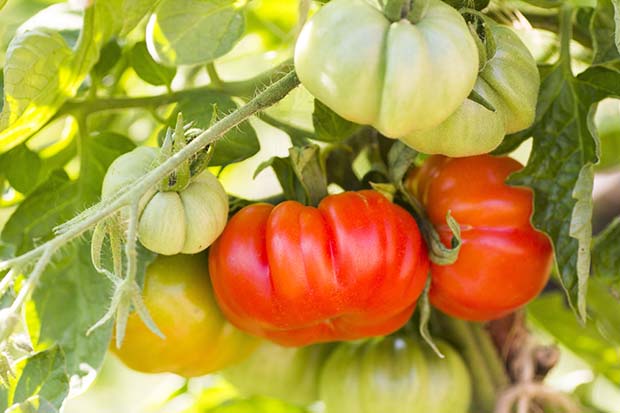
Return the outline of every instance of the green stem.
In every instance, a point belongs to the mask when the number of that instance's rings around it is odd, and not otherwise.
[[[273,69],[248,80],[233,82],[227,82],[223,83],[219,86],[210,84],[208,85],[159,95],[140,97],[112,98],[102,98],[95,100],[72,99],[67,101],[53,118],[61,117],[68,114],[76,114],[81,113],[88,115],[95,112],[142,107],[152,108],[177,102],[185,98],[194,96],[199,93],[206,92],[217,93],[228,96],[236,96],[249,99],[253,96],[257,88],[265,84],[281,79],[292,67],[292,62],[289,60]]]
[[[574,9],[570,3],[568,1],[561,7],[559,23],[560,29],[560,40],[561,44],[560,51],[560,60],[565,72],[572,77],[571,60],[570,43],[572,39],[573,31],[573,21]]]
[[[270,86],[246,104],[217,122],[164,162],[149,172],[137,183],[129,187],[123,188],[110,199],[100,202],[57,228],[55,237],[32,250],[22,255],[6,261],[0,261],[0,270],[13,267],[27,263],[38,257],[38,261],[22,287],[17,298],[10,308],[13,314],[19,314],[24,303],[36,286],[43,271],[50,261],[55,251],[123,208],[139,202],[143,195],[159,183],[161,179],[169,174],[183,162],[256,113],[274,104],[282,99],[300,83],[294,72],[290,72],[281,79]],[[0,337],[11,333],[6,331],[0,331]],[[134,271],[130,268],[127,273],[131,274]],[[128,240],[128,246],[132,242]]]
[[[481,336],[485,333],[480,326],[437,313],[437,319],[441,326],[445,338],[458,348],[468,367],[472,378],[475,412],[485,413],[494,411],[497,396],[508,381],[504,370],[496,371],[496,366],[491,368],[489,360],[497,359],[491,363],[500,363],[498,354],[494,348],[488,348]]]
[[[211,82],[211,86],[215,87],[216,88],[222,88],[224,84],[224,83],[219,76],[219,75],[215,67],[214,63],[211,62],[206,65],[206,69]]]
[[[390,21],[395,22],[400,21],[403,17],[403,9],[409,1],[407,0],[387,0],[384,10],[384,14]]]

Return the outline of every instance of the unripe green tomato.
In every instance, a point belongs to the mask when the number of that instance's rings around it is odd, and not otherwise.
[[[418,22],[414,24],[405,19],[391,23],[378,8],[363,0],[334,0],[321,8],[304,27],[296,44],[294,60],[298,77],[309,92],[343,118],[361,124],[372,125],[387,137],[400,138],[412,132],[437,126],[455,111],[469,94],[475,83],[479,64],[476,44],[463,18],[456,10],[439,0],[428,0],[428,7]]]
[[[165,255],[186,254],[194,254],[207,248],[220,234],[226,225],[228,212],[228,198],[224,189],[215,176],[205,170],[200,175],[193,177],[187,187],[180,191],[150,191],[141,201],[138,229],[138,238],[145,247],[154,252]],[[104,179],[101,198],[106,199],[120,189],[137,181],[151,168],[159,155],[159,151],[155,148],[140,147],[119,157],[112,163]]]
[[[493,105],[497,111],[493,112],[467,98],[458,110],[442,123],[436,127],[412,133],[401,140],[418,151],[429,154],[441,154],[453,157],[471,156],[489,152],[500,144],[506,134],[517,132],[530,126],[534,119],[540,80],[536,62],[527,48],[510,28],[492,23],[490,29],[494,37],[496,45],[495,55],[488,61],[479,76],[474,87],[475,91]]]
[[[471,382],[466,366],[458,354],[450,346],[441,341],[437,345],[446,358],[441,359],[425,344],[414,338],[395,335],[361,342],[341,343],[329,358],[323,369],[320,385],[320,396],[326,407],[326,413],[393,413],[464,413],[468,411],[471,399]]]
[[[243,393],[250,395],[263,395],[280,399],[297,405],[306,405],[318,400],[318,388],[321,369],[327,358],[335,348],[335,344],[320,344],[297,348],[284,347],[265,341],[248,359],[223,371],[222,375]]]
[[[620,169],[620,100],[607,98],[599,103],[594,120],[597,130],[600,142],[600,163],[596,166],[597,170],[602,170],[615,167]]]

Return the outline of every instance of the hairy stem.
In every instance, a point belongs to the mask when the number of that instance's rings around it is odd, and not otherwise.
[[[236,96],[248,99],[255,94],[257,88],[280,79],[292,69],[292,61],[288,60],[275,68],[248,80],[235,82],[224,82],[197,87],[159,95],[139,97],[111,98],[102,98],[95,100],[72,99],[66,102],[56,115],[55,118],[70,114],[83,113],[87,115],[96,112],[142,107],[157,107],[177,102],[185,98],[191,97],[203,92],[217,93],[229,96]]]
[[[207,130],[203,132],[182,149],[173,155],[157,167],[146,174],[141,181],[128,188],[122,188],[117,195],[108,200],[101,202],[80,215],[78,219],[71,220],[64,228],[64,232],[36,248],[20,256],[7,261],[0,261],[0,269],[4,269],[29,262],[36,257],[41,255],[36,265],[11,308],[14,314],[18,313],[26,300],[36,286],[40,277],[55,251],[93,227],[122,208],[140,201],[143,195],[160,182],[163,177],[169,174],[183,162],[202,149],[251,116],[279,101],[298,85],[299,81],[294,72],[290,72],[281,79],[267,88],[245,105],[217,122]]]

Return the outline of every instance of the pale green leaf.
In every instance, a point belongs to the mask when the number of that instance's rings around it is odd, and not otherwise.
[[[550,334],[553,338],[583,359],[598,373],[602,374],[615,383],[620,385],[620,350],[617,343],[611,343],[597,327],[595,323],[590,322],[585,324],[579,323],[567,309],[560,294],[554,293],[541,296],[527,306],[528,317],[539,328]],[[589,302],[596,302],[595,297],[589,295]]]
[[[4,102],[0,119],[0,153],[5,152],[24,141],[51,119],[67,98],[75,95],[79,87],[98,59],[100,50],[110,37],[119,31],[118,8],[121,0],[97,0],[94,6],[87,8],[84,15],[83,26],[75,50],[71,49],[58,31],[35,29],[18,34],[9,45],[4,70]]]
[[[152,16],[147,29],[147,41],[150,53],[158,60],[164,64],[171,66],[183,64],[196,64],[209,62],[229,52],[241,37],[244,31],[245,23],[244,13],[237,7],[237,1],[233,0],[162,0]]]
[[[158,5],[161,0],[124,0],[122,6],[122,14],[123,18],[122,27],[120,31],[120,36],[124,36],[130,32],[146,15]]]
[[[8,409],[7,409],[5,413],[59,413],[60,410],[58,409],[48,401],[40,396],[36,395],[29,398],[25,401],[15,405]]]
[[[60,408],[69,390],[69,380],[65,368],[65,359],[61,350],[57,347],[53,347],[48,350],[41,352],[20,361],[16,370],[22,370],[18,378],[12,386],[12,403],[21,403],[26,401],[35,395],[44,399],[56,408]]]

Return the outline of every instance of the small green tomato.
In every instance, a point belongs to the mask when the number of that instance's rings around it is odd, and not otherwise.
[[[138,238],[145,247],[154,252],[165,255],[192,254],[202,251],[214,242],[226,226],[228,211],[228,198],[225,190],[214,175],[206,170],[191,179],[190,183],[180,191],[162,191],[152,190],[141,199]],[[141,147],[121,156],[113,162],[105,176],[102,189],[102,199],[108,198],[121,189],[127,187],[136,182],[155,165],[159,156],[159,150],[155,148]]]

